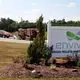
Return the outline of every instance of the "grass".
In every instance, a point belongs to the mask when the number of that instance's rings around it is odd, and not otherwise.
[[[25,57],[27,53],[27,49],[29,44],[26,44],[22,43],[24,44],[20,43],[14,43],[4,42],[0,42],[0,67],[10,64],[13,62],[12,58],[21,57]]]

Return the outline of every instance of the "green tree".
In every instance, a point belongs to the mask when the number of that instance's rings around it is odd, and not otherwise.
[[[44,60],[45,58],[46,64],[48,60],[51,56],[51,54],[50,54],[47,46],[45,42],[45,35],[44,37],[45,33],[45,29],[43,23],[43,18],[44,17],[40,16],[36,23],[37,29],[38,27],[39,32],[37,36],[34,40],[33,43],[32,42],[28,48],[28,55],[27,59],[32,65],[34,63],[39,64],[41,59],[43,58]]]
[[[14,24],[16,25],[16,22],[13,20],[9,18],[5,19],[6,18],[1,18],[0,23],[0,29],[5,30],[9,32],[14,32],[15,30],[15,29],[14,25],[11,24]]]
[[[66,23],[65,19],[62,19],[62,24],[66,24]]]

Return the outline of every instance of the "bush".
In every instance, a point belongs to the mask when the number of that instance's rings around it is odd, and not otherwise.
[[[34,63],[39,64],[42,58],[45,59],[46,63],[45,61],[46,64],[51,56],[51,52],[50,48],[47,47],[46,42],[45,44],[42,40],[41,41],[39,36],[38,35],[35,40],[34,39],[33,44],[32,42],[28,48],[28,62],[32,64]]]
[[[43,24],[43,18],[41,15],[40,17],[37,21],[36,23],[36,27],[37,27],[39,32],[38,33],[37,37],[33,40],[33,44],[32,42],[28,48],[28,55],[27,59],[29,63],[34,64],[32,63],[40,64],[41,60],[43,59],[44,60],[45,58],[45,64],[47,64],[48,60],[51,56],[51,49],[47,47],[46,43],[45,42],[45,27],[44,29],[45,26]]]
[[[47,40],[47,32],[45,32],[45,40]]]
[[[80,67],[80,61],[78,53],[75,53],[75,55],[71,57],[69,56],[67,57],[71,63],[72,65],[73,66]]]
[[[78,61],[77,66],[78,67],[80,67],[80,61]]]

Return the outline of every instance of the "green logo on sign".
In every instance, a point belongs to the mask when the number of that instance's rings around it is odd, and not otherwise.
[[[72,32],[68,31],[66,33],[69,40],[73,40],[71,39],[76,40],[80,40],[80,37]]]

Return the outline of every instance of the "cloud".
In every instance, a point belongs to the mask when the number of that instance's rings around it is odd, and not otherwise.
[[[68,4],[68,7],[71,8],[76,7],[76,3],[72,2]]]
[[[36,3],[32,3],[33,6],[36,6]]]
[[[61,6],[61,4],[54,4],[57,6]]]
[[[69,21],[71,20],[76,21],[80,21],[80,16],[78,15],[73,15],[65,17],[66,20]]]
[[[0,4],[2,4],[2,0],[0,0]]]
[[[75,21],[79,20],[80,22],[80,16],[72,16],[72,18],[71,19]]]
[[[30,21],[34,21],[35,22],[37,18],[38,20],[38,18],[41,14],[41,10],[39,9],[32,9],[32,10],[24,12],[24,13],[23,19],[27,20],[26,19]]]

